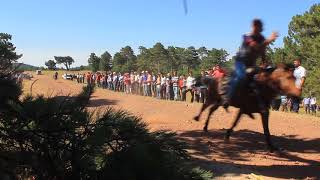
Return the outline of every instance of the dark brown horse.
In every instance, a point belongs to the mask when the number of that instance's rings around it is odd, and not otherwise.
[[[260,95],[260,99],[264,102],[266,108],[259,108],[258,104],[258,100],[256,96],[248,86],[246,86],[239,88],[234,97],[229,104],[240,109],[235,119],[231,128],[227,130],[225,138],[228,140],[231,134],[238,123],[242,115],[246,114],[253,118],[252,113],[258,113],[261,115],[264,132],[267,144],[271,152],[276,149],[273,145],[270,138],[269,125],[269,109],[271,102],[274,97],[280,93],[292,96],[300,96],[301,92],[295,85],[295,79],[291,70],[285,65],[280,65],[276,68],[271,70],[263,70],[256,74],[255,82]],[[203,129],[204,131],[208,131],[208,125],[210,118],[212,114],[221,104],[221,96],[218,89],[218,83],[215,79],[211,78],[206,78],[202,80],[208,87],[208,92],[207,101],[203,105],[200,112],[194,119],[198,121],[203,111],[207,108],[211,106],[210,110]]]

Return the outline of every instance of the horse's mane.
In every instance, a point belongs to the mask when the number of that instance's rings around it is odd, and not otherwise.
[[[293,64],[287,63],[280,63],[282,64],[278,64],[277,66],[270,66],[266,68],[259,68],[259,72],[271,73],[275,70],[279,68],[283,68],[286,71],[293,71],[295,67],[294,66]]]

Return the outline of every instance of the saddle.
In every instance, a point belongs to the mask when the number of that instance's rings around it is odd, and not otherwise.
[[[259,68],[250,67],[245,70],[246,74],[246,78],[242,81],[242,86],[237,88],[237,90],[241,89],[242,90],[246,89],[247,91],[244,93],[248,93],[248,94],[253,96],[256,95],[256,92],[254,92],[256,87],[255,79],[255,75],[259,73],[263,69]],[[228,94],[229,88],[230,90],[230,85],[232,78],[236,78],[233,75],[233,73],[228,74],[230,75],[224,77],[220,83],[221,83],[219,86],[219,94],[222,95]]]

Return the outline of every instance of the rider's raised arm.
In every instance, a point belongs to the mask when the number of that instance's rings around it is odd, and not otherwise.
[[[277,39],[278,35],[278,33],[276,32],[272,32],[272,33],[269,38],[264,41],[264,45],[267,46],[271,43]]]

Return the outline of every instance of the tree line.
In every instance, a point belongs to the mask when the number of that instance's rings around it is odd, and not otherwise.
[[[63,64],[66,68],[66,70],[69,70],[72,63],[74,63],[74,59],[70,56],[54,56],[54,60],[49,60],[45,62],[45,65],[49,68],[47,69],[52,70],[56,69],[56,64]]]
[[[113,57],[107,51],[99,57],[94,53],[91,54],[88,60],[88,64],[92,71],[99,71],[97,70],[106,71],[111,70],[117,72],[126,72],[148,70],[154,72],[171,72],[175,71],[182,72],[187,72],[192,70],[207,69],[212,68],[215,64],[228,65],[228,52],[224,49],[215,49],[217,48],[208,49],[205,47],[201,47],[197,49],[192,46],[186,48],[170,46],[166,48],[164,45],[159,42],[149,49],[143,46],[139,46],[139,54],[135,55],[134,51],[130,46],[126,46],[120,49],[120,51],[115,53]]]

